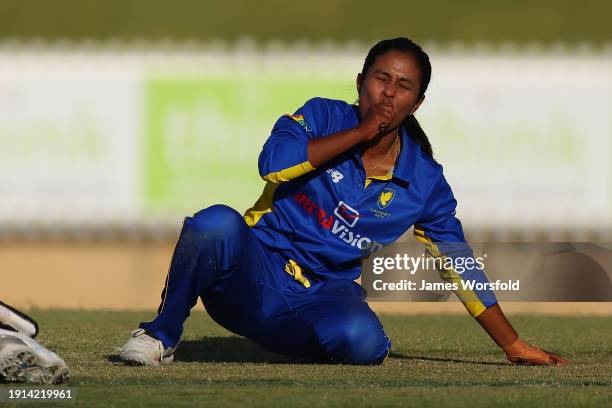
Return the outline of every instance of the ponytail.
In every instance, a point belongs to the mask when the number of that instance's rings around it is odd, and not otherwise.
[[[431,144],[427,136],[421,127],[414,115],[410,115],[404,120],[403,125],[409,136],[414,142],[421,146],[424,152],[431,157],[433,157],[433,152]]]

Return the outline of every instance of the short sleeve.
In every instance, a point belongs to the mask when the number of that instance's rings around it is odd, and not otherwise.
[[[259,157],[258,164],[260,176],[265,180],[275,183],[280,183],[295,179],[315,169],[308,160],[308,142],[313,139],[324,135],[329,125],[330,119],[329,109],[323,98],[313,98],[308,101],[293,114],[286,114],[280,117],[275,124],[269,137],[265,143]]]

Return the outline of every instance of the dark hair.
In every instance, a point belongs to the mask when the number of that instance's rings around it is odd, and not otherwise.
[[[369,51],[364,62],[361,75],[364,80],[368,70],[374,63],[377,57],[384,54],[389,51],[394,50],[408,53],[414,57],[419,67],[421,75],[419,93],[419,99],[423,99],[431,78],[431,65],[428,56],[419,45],[407,38],[400,37],[398,38],[383,40],[374,45]],[[406,128],[408,134],[429,156],[433,156],[433,152],[432,147],[427,136],[421,127],[414,115],[410,115],[404,121],[402,125]]]

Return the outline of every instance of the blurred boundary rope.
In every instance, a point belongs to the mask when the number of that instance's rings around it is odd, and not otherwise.
[[[120,242],[132,244],[145,243],[163,243],[174,242],[180,232],[181,222],[181,217],[176,217],[175,221],[169,218],[147,223],[140,222],[136,223],[116,222],[103,225],[92,225],[57,223],[51,223],[44,225],[37,223],[32,223],[24,225],[0,225],[0,245],[4,243],[93,243],[91,244]],[[465,233],[468,241],[475,242],[612,242],[612,232],[607,228],[586,228],[578,231],[574,228],[549,228],[543,227],[526,230],[522,228],[466,228]],[[409,231],[399,240],[411,242],[413,233]]]
[[[202,39],[194,38],[180,39],[168,37],[158,39],[145,37],[125,38],[116,37],[108,38],[77,38],[65,37],[51,38],[35,37],[31,38],[14,36],[4,37],[0,36],[0,54],[29,54],[34,55],[79,54],[84,56],[102,54],[137,56],[187,56],[210,55],[296,55],[307,56],[311,54],[335,56],[351,55],[364,55],[373,43],[357,38],[349,39],[345,41],[328,39],[320,41],[311,40],[303,38],[293,42],[279,37],[260,42],[254,36],[243,36],[232,40],[226,39]],[[500,41],[484,40],[468,41],[457,39],[447,42],[434,39],[426,40],[420,43],[430,55],[460,56],[565,57],[612,57],[612,37],[600,42],[555,40],[548,42],[539,40],[519,41],[511,39]]]

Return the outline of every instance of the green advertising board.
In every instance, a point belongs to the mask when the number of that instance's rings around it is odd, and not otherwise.
[[[353,80],[273,78],[267,75],[256,78],[214,78],[194,77],[174,78],[162,77],[149,79],[145,86],[144,139],[143,148],[144,208],[152,213],[188,214],[217,203],[227,204],[241,212],[250,207],[260,195],[264,183],[258,175],[257,162],[258,155],[276,120],[283,114],[292,113],[311,97],[321,96],[354,102],[356,95]]]

